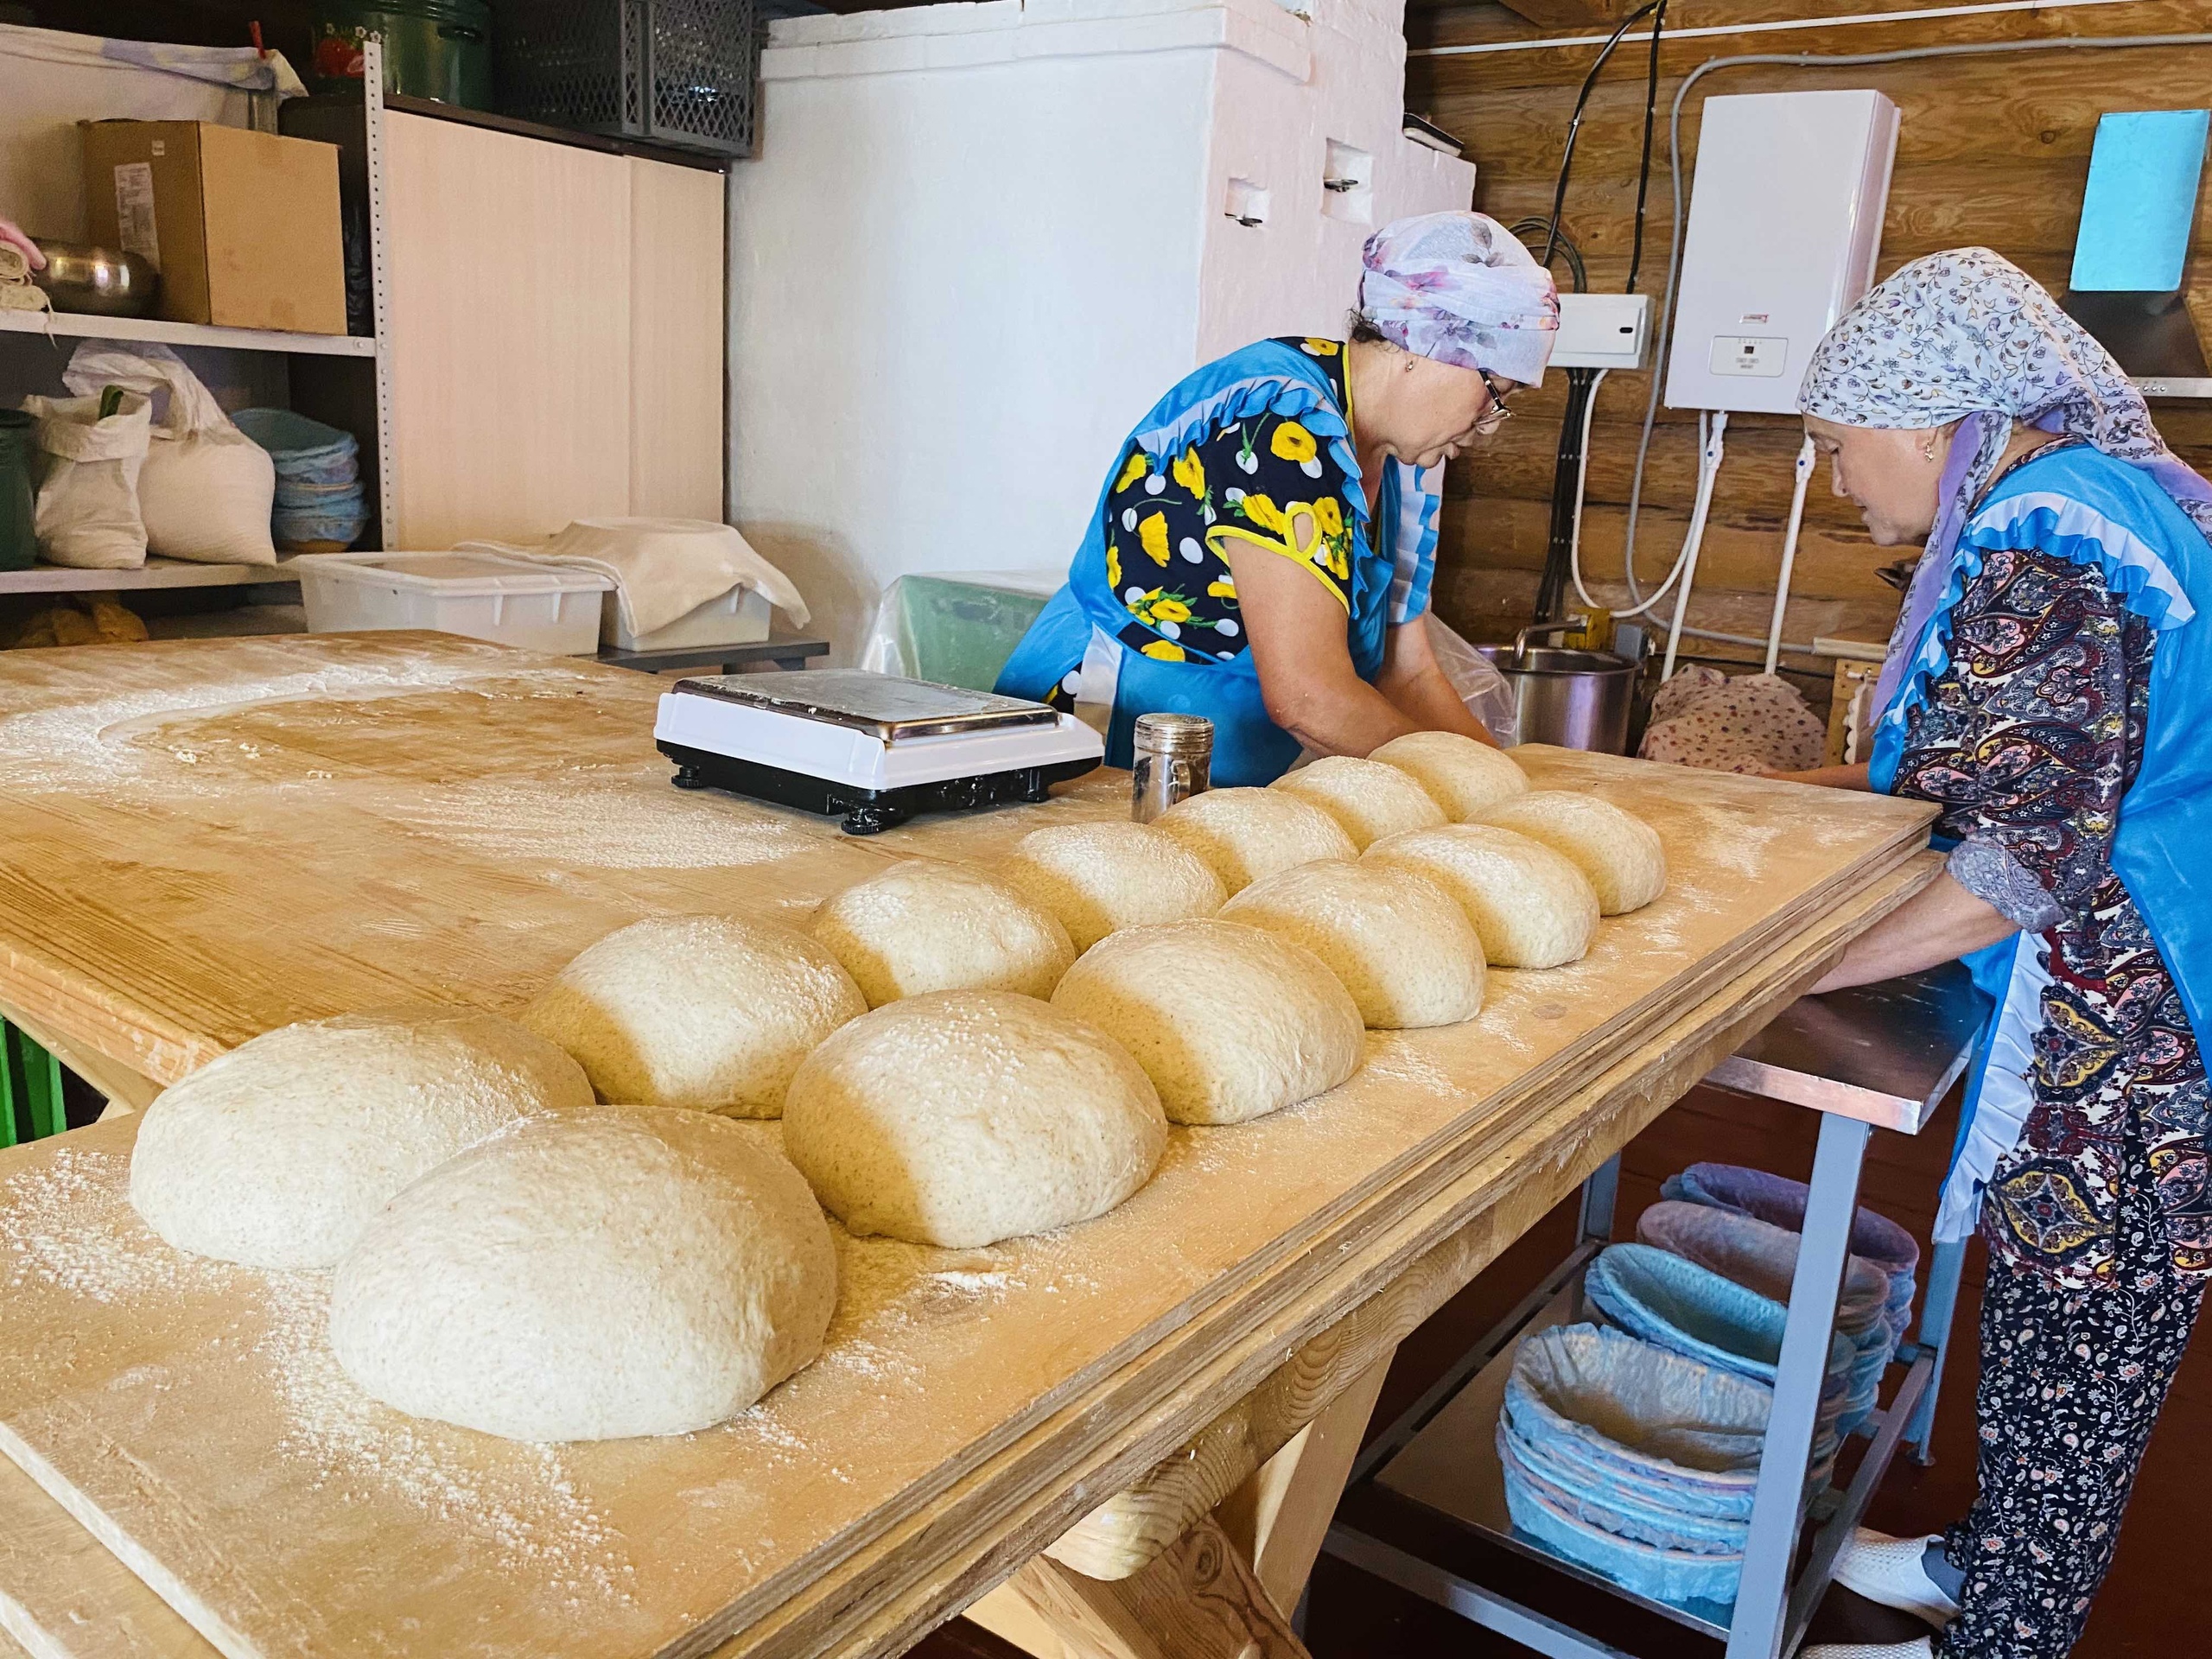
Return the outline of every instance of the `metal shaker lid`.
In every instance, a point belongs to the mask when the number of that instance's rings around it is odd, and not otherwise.
[[[1184,755],[1209,754],[1213,746],[1214,730],[1212,721],[1202,716],[1175,713],[1158,712],[1139,715],[1133,725],[1133,746],[1136,750],[1160,755]]]

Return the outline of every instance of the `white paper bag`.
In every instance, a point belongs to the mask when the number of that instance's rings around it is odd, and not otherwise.
[[[137,489],[148,550],[162,556],[205,563],[269,564],[276,562],[270,529],[275,480],[274,458],[233,425],[209,391],[172,350],[156,344],[130,348],[89,340],[77,348],[64,378],[70,391],[89,395],[114,384],[150,397],[166,391],[167,408],[153,432]]]
[[[21,406],[36,418],[40,469],[35,513],[35,532],[40,555],[54,564],[86,569],[133,568],[144,564],[148,540],[139,506],[138,485],[149,441],[151,404],[142,393],[124,391],[116,414],[99,418],[99,396],[59,399],[31,395]]]

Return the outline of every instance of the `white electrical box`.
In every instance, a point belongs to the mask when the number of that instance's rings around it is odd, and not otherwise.
[[[1703,111],[1675,308],[1665,400],[1675,408],[1792,413],[1812,352],[1823,334],[1872,284],[1899,126],[1897,105],[1877,91],[1859,90],[1735,95],[1707,99]]]
[[[1650,296],[1640,294],[1560,293],[1560,325],[1548,366],[1557,368],[1593,368],[1635,371],[1649,366]]]

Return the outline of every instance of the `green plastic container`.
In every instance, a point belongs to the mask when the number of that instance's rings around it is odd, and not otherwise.
[[[353,3],[348,0],[319,0],[314,16],[313,83],[318,92],[358,90],[363,75],[361,41],[372,35],[384,41],[385,91],[485,111],[493,107],[493,8],[483,0],[380,0],[380,3]]]
[[[35,558],[33,465],[36,426],[35,416],[20,410],[0,410],[0,571],[29,569]]]
[[[897,613],[892,620],[906,676],[985,692],[991,689],[1015,647],[1048,601],[1041,596],[952,578],[907,575],[899,579]]]

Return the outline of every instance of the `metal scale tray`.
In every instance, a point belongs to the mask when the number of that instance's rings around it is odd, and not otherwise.
[[[970,810],[1011,801],[1043,801],[1051,785],[1095,770],[1103,761],[1103,743],[1090,728],[1040,702],[847,669],[687,677],[661,699],[656,747],[677,765],[676,785],[690,789],[714,787],[823,815],[842,815],[848,834],[874,834],[921,811]]]

